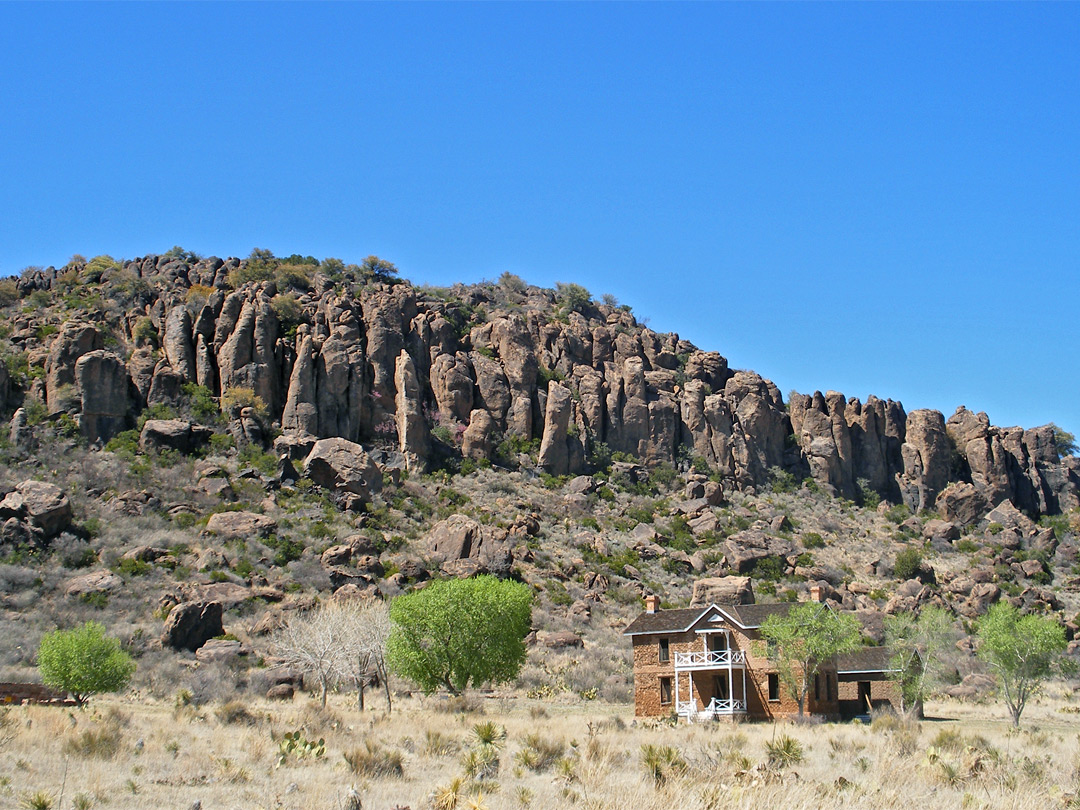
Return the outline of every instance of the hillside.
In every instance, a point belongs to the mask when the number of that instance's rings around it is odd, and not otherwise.
[[[949,606],[963,628],[1000,597],[1060,617],[1072,633],[1079,602],[1076,534],[1080,529],[1080,459],[1058,454],[1069,441],[1052,427],[1003,428],[962,407],[950,416],[871,397],[864,403],[835,392],[782,396],[774,384],[751,371],[730,369],[724,356],[643,326],[628,308],[595,301],[577,284],[542,290],[506,273],[499,281],[448,288],[414,287],[373,256],[360,265],[256,251],[247,260],[202,258],[178,250],[121,263],[103,256],[0,281],[3,317],[0,409],[11,424],[2,447],[0,527],[1,664],[10,678],[26,678],[42,631],[89,616],[103,617],[141,659],[142,686],[165,695],[185,681],[207,694],[266,685],[264,671],[237,663],[235,647],[217,661],[171,650],[158,641],[169,608],[196,597],[225,604],[225,629],[241,641],[240,660],[258,660],[263,638],[282,614],[330,595],[395,595],[434,576],[464,576],[479,571],[519,577],[537,589],[537,648],[522,682],[534,694],[566,693],[620,700],[627,694],[627,649],[617,634],[648,591],[672,604],[688,604],[695,580],[708,579],[699,590],[740,586],[726,576],[750,576],[758,599],[797,598],[816,582],[839,604],[858,611],[869,641],[881,641],[881,616],[931,603]],[[965,676],[975,664],[960,648],[956,674]]]

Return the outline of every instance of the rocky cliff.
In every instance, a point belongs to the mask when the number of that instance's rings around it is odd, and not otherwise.
[[[507,448],[538,443],[540,466],[554,476],[583,472],[599,457],[621,452],[650,464],[703,464],[719,475],[726,488],[747,491],[787,472],[845,498],[882,497],[965,524],[1006,500],[1032,515],[1055,514],[1080,505],[1080,459],[1058,456],[1053,428],[1001,428],[961,406],[951,417],[871,397],[865,403],[835,392],[792,395],[786,405],[776,385],[751,371],[732,370],[722,355],[641,325],[628,310],[513,282],[433,290],[331,263],[206,258],[152,255],[124,263],[96,260],[25,272],[15,285],[19,305],[9,324],[10,356],[25,356],[29,373],[21,380],[0,378],[0,394],[9,412],[21,401],[20,385],[46,405],[52,418],[67,413],[91,443],[107,442],[150,406],[176,404],[196,384],[218,400],[237,443],[264,443],[280,428],[279,450],[333,437],[389,449],[388,463],[422,469],[447,457],[505,459]],[[16,441],[27,413],[22,409],[13,416],[12,436]]]

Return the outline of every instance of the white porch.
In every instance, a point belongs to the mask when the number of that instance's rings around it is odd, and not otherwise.
[[[707,649],[700,651],[674,653],[675,691],[674,702],[677,715],[686,718],[688,722],[722,719],[746,714],[746,651],[730,649]]]

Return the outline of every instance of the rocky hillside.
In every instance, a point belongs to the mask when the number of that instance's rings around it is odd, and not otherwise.
[[[121,263],[102,256],[1,281],[0,408],[11,424],[0,445],[0,634],[10,640],[0,667],[29,666],[41,631],[100,611],[147,661],[170,650],[200,649],[204,666],[215,662],[202,642],[226,630],[240,640],[215,643],[224,662],[253,649],[284,613],[329,593],[395,595],[433,576],[464,576],[479,571],[519,577],[537,589],[537,649],[563,651],[535,658],[524,679],[528,689],[624,696],[629,670],[619,631],[647,591],[661,593],[670,605],[706,598],[804,598],[811,584],[861,617],[869,639],[881,640],[881,616],[934,602],[970,621],[1001,597],[1069,620],[1079,608],[1080,459],[1059,453],[1069,441],[1053,428],[1000,428],[962,407],[950,417],[872,397],[864,403],[834,392],[782,397],[775,385],[751,371],[732,370],[723,356],[642,326],[628,308],[594,301],[581,286],[538,289],[511,275],[469,287],[419,288],[397,278],[394,267],[372,256],[359,265],[257,251],[246,259],[206,259],[178,250]],[[176,688],[169,657],[145,668],[148,688]],[[574,657],[582,642],[593,649],[588,661]]]

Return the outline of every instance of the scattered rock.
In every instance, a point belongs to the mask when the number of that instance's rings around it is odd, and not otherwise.
[[[267,536],[277,528],[277,522],[272,518],[255,513],[243,511],[221,512],[211,515],[204,532],[216,535],[223,540],[238,538],[263,537]]]

